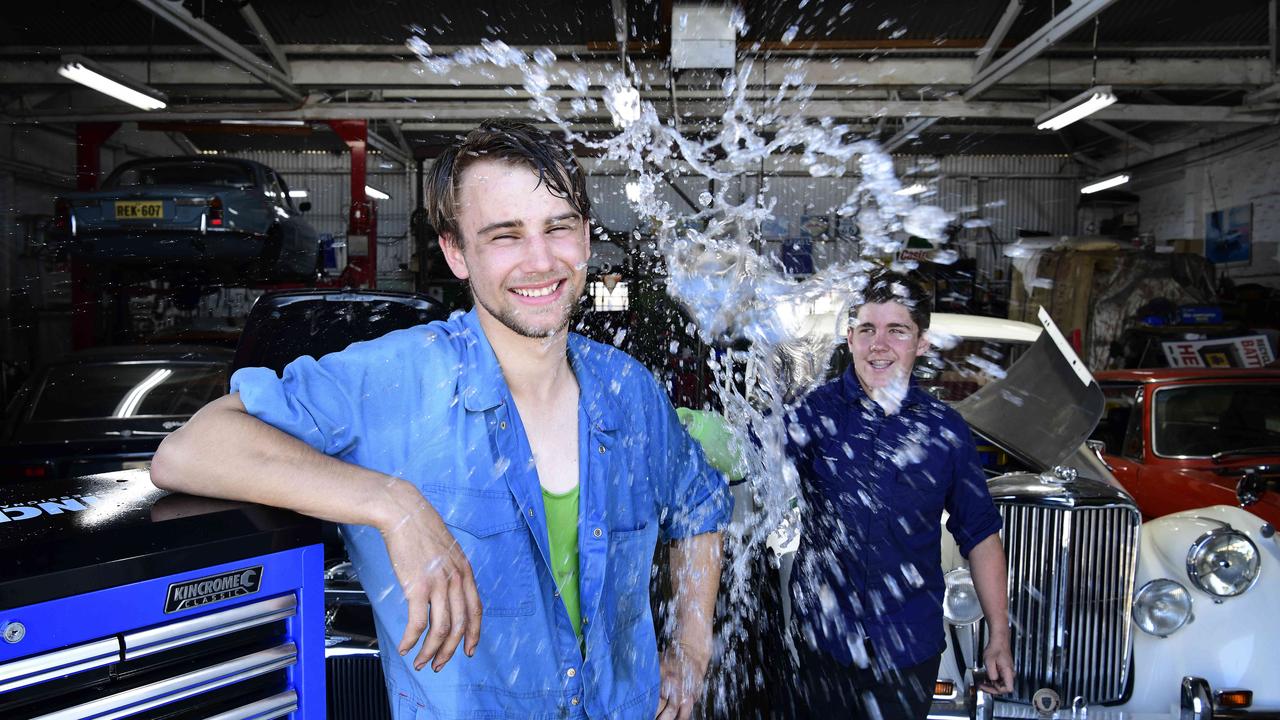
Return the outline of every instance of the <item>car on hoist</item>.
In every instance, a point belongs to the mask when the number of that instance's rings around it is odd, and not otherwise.
[[[188,284],[298,280],[313,278],[320,263],[319,234],[301,215],[311,208],[306,200],[296,205],[282,176],[264,164],[248,160],[207,156],[138,159],[122,164],[107,177],[99,190],[68,193],[56,199],[54,218],[50,233],[50,247],[58,257],[79,258],[101,267],[132,270],[149,278],[173,278]]]

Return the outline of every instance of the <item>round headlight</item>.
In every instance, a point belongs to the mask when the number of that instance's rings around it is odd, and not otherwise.
[[[1142,586],[1135,595],[1133,607],[1133,619],[1140,629],[1149,634],[1164,637],[1178,630],[1190,619],[1192,611],[1192,599],[1188,590],[1178,582],[1168,579],[1157,579],[1149,582]]]
[[[969,570],[965,568],[956,568],[945,575],[945,588],[943,602],[944,616],[948,622],[957,625],[971,624],[982,618],[983,612]]]
[[[1187,559],[1187,569],[1189,577],[1193,584],[1206,592],[1219,597],[1230,597],[1240,595],[1249,589],[1257,580],[1260,568],[1260,557],[1256,545],[1245,535],[1228,527],[1206,533],[1194,542],[1189,551]]]

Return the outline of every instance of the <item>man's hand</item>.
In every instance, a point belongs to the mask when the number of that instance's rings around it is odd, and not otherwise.
[[[655,717],[659,720],[689,720],[692,716],[693,708],[702,695],[704,680],[710,657],[711,639],[709,634],[699,648],[685,642],[674,643],[665,650],[661,659],[661,684],[659,706]]]
[[[984,658],[987,680],[978,686],[985,692],[997,695],[1012,692],[1014,675],[1012,658],[1008,635],[1001,636],[992,638],[988,643],[984,652]]]
[[[480,637],[482,607],[469,561],[437,512],[411,484],[398,482],[389,487],[391,513],[379,525],[391,561],[408,605],[408,622],[398,648],[401,655],[408,654],[426,631],[422,647],[414,661],[415,668],[420,670],[429,662],[437,673],[450,660],[465,636],[464,651],[468,657],[473,656]]]

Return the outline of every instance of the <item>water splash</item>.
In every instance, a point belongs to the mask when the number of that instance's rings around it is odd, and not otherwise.
[[[892,158],[873,141],[828,118],[813,120],[794,110],[814,93],[796,64],[791,66],[775,93],[759,98],[749,85],[755,63],[747,59],[719,82],[718,118],[682,127],[678,118],[664,118],[644,97],[633,66],[622,62],[595,75],[558,65],[549,49],[528,54],[495,40],[449,55],[436,55],[425,41],[415,36],[406,43],[427,72],[444,75],[452,68],[482,65],[520,70],[532,115],[559,128],[566,139],[627,170],[626,198],[639,217],[646,219],[667,275],[667,290],[693,317],[699,339],[720,350],[709,359],[713,387],[746,465],[751,509],[727,534],[728,583],[721,591],[731,615],[721,623],[718,646],[729,650],[722,663],[733,663],[734,641],[754,625],[759,590],[752,562],[757,549],[793,547],[799,528],[798,475],[783,453],[789,431],[782,421],[792,402],[824,376],[831,353],[843,333],[842,306],[858,297],[877,263],[898,270],[914,270],[915,263],[894,261],[910,235],[941,245],[953,216],[937,206],[921,205],[902,193]],[[766,162],[784,155],[800,157],[812,177],[848,177],[852,189],[841,202],[827,210],[857,227],[855,259],[832,264],[803,279],[785,273],[780,257],[765,251],[763,228],[777,219],[764,178],[751,193],[735,180],[757,175]],[[678,210],[661,198],[660,188],[680,176],[699,176],[713,188],[699,195],[696,211]],[[603,103],[618,131],[603,139],[578,133],[573,118],[599,112],[601,103],[587,94],[592,87],[603,88]],[[735,699],[732,687],[714,686],[709,694],[714,705],[731,706]],[[915,568],[902,570],[909,585],[920,583]],[[940,251],[937,260],[955,260],[955,252]],[[559,98],[552,88],[569,88],[572,96]],[[793,39],[799,31],[792,27],[783,40]]]

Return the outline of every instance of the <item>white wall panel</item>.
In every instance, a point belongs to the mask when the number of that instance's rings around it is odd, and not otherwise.
[[[1206,215],[1211,211],[1252,204],[1252,257],[1249,262],[1220,265],[1218,269],[1238,282],[1253,282],[1280,288],[1280,139],[1280,130],[1270,129],[1245,140],[1230,139],[1179,157],[1184,165],[1160,173],[1160,181],[1144,183],[1141,166],[1134,174],[1133,190],[1139,194],[1140,232],[1152,233],[1158,243],[1182,239],[1204,240]]]

